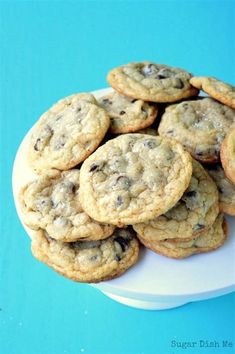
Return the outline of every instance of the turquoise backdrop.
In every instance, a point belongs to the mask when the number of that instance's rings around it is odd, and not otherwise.
[[[32,258],[30,251],[30,242],[16,215],[11,192],[11,173],[14,156],[23,137],[36,120],[49,106],[60,98],[75,92],[99,89],[107,86],[105,78],[109,68],[131,61],[150,60],[184,68],[198,75],[213,75],[235,84],[235,1],[83,1],[0,1],[0,127],[1,157],[0,162],[1,230],[0,253],[0,354],[80,354],[125,354],[134,353],[143,354],[204,353],[235,354],[234,316],[235,312],[235,294],[201,302],[189,304],[180,308],[159,312],[149,312],[126,307],[107,298],[98,291],[86,285],[77,284],[58,275]],[[199,340],[218,341],[224,340],[233,341],[233,347],[190,349],[174,348],[170,345],[173,340],[186,342]]]

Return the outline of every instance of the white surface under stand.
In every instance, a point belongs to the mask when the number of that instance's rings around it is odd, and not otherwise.
[[[227,217],[229,229],[229,236],[223,247],[213,252],[193,256],[186,259],[178,260],[170,259],[156,254],[149,250],[142,248],[139,261],[123,275],[116,279],[91,285],[113,300],[132,307],[149,310],[159,310],[168,309],[181,306],[187,303],[211,298],[230,293],[235,290],[235,218]],[[22,217],[17,200],[17,196],[21,186],[36,177],[27,164],[25,155],[29,135],[29,131],[21,143],[14,162],[12,179],[15,204],[19,217],[22,223]],[[101,97],[112,89],[105,89],[94,92],[96,97]],[[32,237],[33,231],[23,225],[28,235]]]

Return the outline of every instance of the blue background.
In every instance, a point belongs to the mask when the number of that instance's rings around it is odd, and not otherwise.
[[[45,266],[34,260],[30,253],[30,243],[16,215],[11,194],[11,171],[15,153],[19,144],[27,131],[44,110],[60,98],[75,92],[93,90],[107,86],[105,75],[113,67],[131,61],[149,60],[182,67],[198,75],[214,75],[235,85],[235,1],[100,1],[0,2],[0,81],[1,153],[0,178],[1,212],[0,273],[0,354],[71,353],[100,353],[104,354],[125,353],[182,353],[186,350],[171,348],[171,341],[222,340],[233,341],[233,349],[215,348],[201,349],[200,353],[235,353],[234,319],[235,311],[235,293],[215,299],[191,304],[180,308],[159,312],[149,312],[129,308],[114,302],[87,285],[76,284],[56,274]],[[199,350],[192,349],[186,352],[198,353]]]

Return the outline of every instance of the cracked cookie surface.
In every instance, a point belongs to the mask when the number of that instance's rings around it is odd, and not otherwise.
[[[227,134],[221,146],[221,151],[220,155],[223,168],[227,177],[228,177],[233,184],[235,184],[235,129],[233,129]]]
[[[229,84],[217,79],[213,77],[192,77],[190,80],[191,85],[195,86],[194,87],[204,91],[212,97],[224,104],[229,106],[235,109],[235,87]]]
[[[70,170],[62,172],[54,170],[51,174],[44,175],[22,188],[19,197],[21,209],[23,212],[25,223],[31,228],[37,230],[41,228],[47,231],[48,235],[53,238],[61,241],[70,242],[78,240],[97,240],[106,238],[112,234],[114,230],[113,225],[101,224],[90,218],[82,209],[79,199],[79,169]]]
[[[188,257],[194,254],[207,252],[212,251],[222,246],[225,241],[227,237],[227,224],[223,214],[219,214],[214,223],[206,233],[192,240],[185,242],[178,242],[176,243],[168,240],[164,241],[156,242],[147,240],[142,238],[138,236],[139,240],[148,248],[157,253],[171,258],[179,259]]]
[[[188,187],[181,198],[176,205],[165,214],[147,222],[133,225],[134,229],[141,238],[150,241],[160,241],[166,239],[173,239],[178,242],[178,241],[193,238],[198,235],[205,232],[214,222],[219,212],[218,195],[217,187],[206,171],[204,169],[197,161],[193,160],[193,173]]]
[[[53,169],[66,170],[73,167],[81,162],[94,151],[102,140],[110,124],[110,119],[106,111],[99,107],[93,95],[84,93],[82,94],[77,94],[64,98],[52,106],[48,111],[43,114],[33,128],[32,131],[28,148],[28,159],[30,166],[36,170]]]
[[[194,158],[202,162],[210,163],[211,162],[216,162],[219,158],[221,144],[230,128],[233,124],[235,127],[235,111],[231,108],[224,105],[210,98],[204,98],[192,101],[187,101],[169,106],[163,115],[158,130],[159,134],[176,140],[184,145],[187,150],[191,153]]]
[[[36,232],[32,240],[32,254],[40,261],[45,263],[59,273],[70,279],[80,282],[97,282],[110,279],[117,277],[123,273],[137,261],[139,252],[139,243],[133,230],[129,228],[127,229],[116,229],[112,236],[104,240],[96,241],[88,241],[67,243],[55,240],[47,236],[45,232],[41,230]]]
[[[187,188],[191,178],[192,172],[192,160],[189,154],[185,151],[181,145],[172,140],[160,137],[141,134],[125,134],[109,141],[94,152],[83,164],[81,168],[80,179],[80,199],[83,209],[94,219],[99,221],[121,226],[145,221],[163,213],[174,206]]]
[[[204,166],[205,168],[216,184],[219,192],[219,203],[220,211],[235,216],[235,185],[227,178],[223,169],[220,165],[221,164],[217,164],[213,165],[208,165]]]
[[[111,93],[102,97],[98,101],[99,105],[109,113],[110,119],[110,131],[115,134],[133,132],[147,127],[151,125],[154,121],[157,115],[157,107],[141,100],[135,99],[130,98],[122,95],[116,92]]]
[[[159,102],[174,102],[181,99],[194,96],[198,94],[198,90],[191,85],[188,80],[193,76],[184,70],[177,68],[161,64],[157,64],[149,62],[141,62],[137,63],[131,63],[115,68],[108,73],[107,80],[114,89],[122,94],[138,99],[142,99],[146,101]]]

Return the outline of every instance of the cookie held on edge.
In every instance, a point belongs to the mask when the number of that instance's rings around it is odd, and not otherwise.
[[[104,240],[96,241],[87,241],[66,243],[49,238],[43,230],[38,231],[33,238],[31,247],[34,257],[43,262],[59,273],[68,278],[78,282],[98,282],[114,278],[119,276],[136,263],[139,253],[139,243],[133,230],[129,228],[127,229],[116,229],[112,236]]]
[[[82,94],[77,94],[64,98],[52,106],[48,111],[44,113],[34,127],[32,131],[28,148],[28,160],[30,165],[37,171],[51,169],[67,170],[75,166],[81,162],[94,151],[102,140],[110,124],[110,118],[106,111],[99,107],[93,95],[84,93]]]
[[[226,136],[221,146],[221,150],[220,154],[222,165],[226,175],[234,185],[235,183],[235,129],[232,129]]]
[[[114,230],[114,226],[106,224],[99,223],[89,217],[82,209],[79,199],[79,175],[80,173],[78,169],[71,170],[62,172],[55,170],[49,174],[42,175],[36,180],[29,183],[21,189],[19,197],[20,204],[24,219],[26,225],[35,230],[41,229],[46,230],[49,236],[57,240],[68,242],[87,240],[98,240],[106,238],[112,234]]]
[[[211,77],[192,77],[190,80],[191,85],[192,85],[196,88],[201,89],[212,97],[224,104],[230,106],[230,107],[235,109],[235,87],[229,84],[215,78]]]
[[[198,94],[198,90],[191,85],[189,81],[192,75],[186,71],[181,69],[161,64],[157,64],[149,62],[141,62],[137,63],[131,63],[112,69],[108,74],[107,79],[109,83],[114,89],[120,93],[130,97],[146,101],[159,102],[174,102],[184,98],[195,96]]]
[[[134,229],[141,238],[150,241],[155,241],[157,242],[166,239],[172,239],[177,242],[180,241],[189,240],[207,231],[207,230],[214,222],[219,212],[218,193],[216,185],[208,174],[200,164],[195,160],[193,160],[193,171],[189,186],[184,193],[182,197],[175,206],[166,213],[158,217],[143,223],[133,225]]]
[[[157,253],[164,256],[171,258],[179,259],[188,257],[194,254],[207,252],[212,251],[222,246],[226,239],[228,233],[226,220],[223,216],[223,214],[219,214],[213,225],[211,227],[206,233],[190,241],[184,242],[176,242],[166,240],[158,242],[146,240],[139,236],[138,237],[141,242],[148,248]]]
[[[151,104],[142,100],[133,99],[122,95],[114,91],[107,95],[102,97],[98,101],[99,105],[108,112],[111,121],[110,128],[111,133],[115,134],[132,132],[149,127],[154,121],[157,115],[158,110],[156,105]]]
[[[80,199],[83,209],[95,220],[120,226],[125,225],[143,222],[164,213],[175,205],[182,195],[188,186],[192,175],[192,161],[191,157],[184,149],[181,145],[169,139],[142,134],[125,134],[109,141],[95,151],[89,158],[84,161],[80,171]]]

